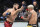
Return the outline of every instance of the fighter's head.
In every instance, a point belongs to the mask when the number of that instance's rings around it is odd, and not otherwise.
[[[14,3],[13,7],[16,9],[20,8],[19,7],[19,4],[18,3]]]
[[[34,9],[34,6],[32,5],[28,5],[28,11],[30,11]]]

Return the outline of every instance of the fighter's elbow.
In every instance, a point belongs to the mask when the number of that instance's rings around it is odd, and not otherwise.
[[[3,15],[4,16],[5,16],[4,12]]]
[[[26,20],[29,21],[29,18]]]
[[[18,9],[17,12],[20,12],[21,10],[22,9]]]

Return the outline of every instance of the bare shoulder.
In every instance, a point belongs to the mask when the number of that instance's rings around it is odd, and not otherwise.
[[[37,12],[35,10],[33,13],[33,16],[37,16]]]
[[[18,9],[16,10],[20,10],[22,9]]]
[[[12,10],[12,8],[9,8],[8,11]]]
[[[35,13],[36,14],[37,14],[36,10]]]
[[[36,16],[37,14],[36,10],[35,12],[34,10],[32,13],[33,16]]]

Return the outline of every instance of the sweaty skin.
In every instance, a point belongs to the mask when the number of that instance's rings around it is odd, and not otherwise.
[[[29,12],[33,13],[32,14],[29,21],[29,24],[37,24],[37,13],[33,10]]]
[[[17,17],[18,13],[18,12],[22,11],[24,7],[22,6],[21,8],[16,10],[13,8],[8,9],[8,10],[3,13],[3,16],[6,16],[6,13],[11,12],[11,15],[7,15],[10,16],[5,19],[10,22],[14,22],[16,17]]]
[[[27,17],[28,18],[23,18],[23,20],[28,21],[29,21],[29,24],[36,24],[37,22],[37,13],[33,10],[31,11],[30,12]]]

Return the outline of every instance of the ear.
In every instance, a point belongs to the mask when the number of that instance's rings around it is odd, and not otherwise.
[[[16,5],[13,6],[16,7]]]

